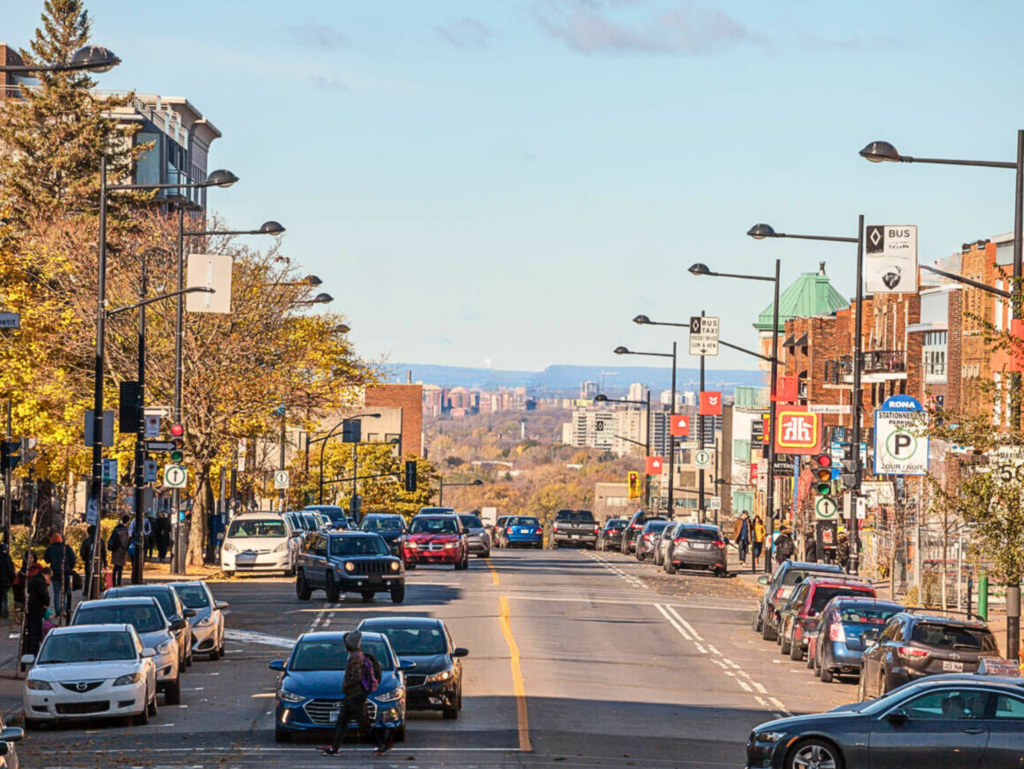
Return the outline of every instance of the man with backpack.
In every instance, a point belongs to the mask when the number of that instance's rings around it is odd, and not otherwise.
[[[118,587],[122,585],[123,574],[124,568],[128,561],[130,540],[127,525],[129,521],[129,515],[123,515],[111,534],[107,547],[111,555],[112,573],[112,587]]]
[[[367,698],[378,686],[381,675],[381,669],[378,661],[371,655],[361,650],[362,634],[358,630],[345,634],[344,643],[349,655],[342,684],[342,692],[344,696],[343,707],[336,723],[332,745],[322,747],[320,751],[326,755],[336,755],[345,739],[348,725],[352,719],[356,721],[361,731],[374,737],[377,743],[376,755],[384,755],[390,746],[386,729],[372,725],[367,715]]]

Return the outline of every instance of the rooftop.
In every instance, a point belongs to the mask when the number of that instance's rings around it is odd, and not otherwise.
[[[825,262],[820,262],[819,271],[815,273],[803,273],[788,287],[781,293],[779,303],[779,315],[777,332],[783,332],[786,321],[801,317],[810,317],[830,315],[838,310],[849,306],[849,302],[831,285],[829,277],[825,274]],[[771,331],[774,306],[774,301],[763,310],[754,326],[759,331]]]

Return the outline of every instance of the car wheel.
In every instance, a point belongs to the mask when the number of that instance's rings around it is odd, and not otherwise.
[[[816,655],[812,655],[811,650],[815,647],[808,646],[806,657],[807,664],[807,668],[812,670],[816,673],[818,672],[818,668],[816,664]]]
[[[754,613],[752,620],[752,627],[753,631],[759,633],[762,629],[762,623],[761,618],[760,609]]]
[[[157,716],[158,712],[158,707],[157,696],[155,691],[148,706],[150,716],[153,717]]]
[[[187,662],[185,657],[179,658],[178,666],[178,670],[179,674],[185,672],[187,667]]]
[[[780,636],[781,640],[781,655],[787,655],[790,653],[792,644],[788,636]]]
[[[133,726],[146,726],[149,722],[150,715],[148,703],[145,703],[141,712],[130,718]]]
[[[762,638],[767,641],[775,640],[777,631],[766,621],[762,621]]]
[[[482,553],[478,553],[477,556],[479,558],[489,558],[490,556],[490,551]]]
[[[375,592],[373,591],[362,591],[361,596],[364,602],[370,602],[374,600]]]
[[[640,548],[638,548],[636,554],[636,559],[641,562],[645,560],[646,558],[646,554],[642,552]]]
[[[390,592],[390,596],[393,603],[400,604],[404,602],[405,594],[405,586],[401,585],[400,587],[392,588]]]
[[[340,601],[340,591],[334,580],[334,576],[328,572],[326,586],[326,600],[330,603],[336,603]]]
[[[179,678],[172,683],[167,684],[165,691],[165,703],[168,705],[177,705],[181,703],[181,680]]]
[[[667,574],[674,575],[677,571],[677,567],[670,559],[665,561],[665,570]]]
[[[460,561],[455,562],[453,566],[455,571],[461,571],[463,568],[463,563],[460,559]]]
[[[304,601],[310,600],[312,593],[312,591],[308,585],[305,575],[303,571],[299,571],[296,580],[296,593],[299,600]]]
[[[803,658],[804,651],[801,645],[794,640],[791,642],[789,655],[791,660],[796,661],[801,661]]]
[[[824,683],[831,683],[833,680],[833,674],[831,670],[824,666],[821,666],[819,674],[819,679]]]
[[[275,730],[275,743],[290,743],[292,740],[292,735],[288,732],[276,729]]]
[[[814,767],[818,769],[843,769],[844,762],[840,751],[831,743],[816,739],[809,739],[798,742],[791,750],[785,761],[785,769],[803,769],[807,767]]]
[[[721,567],[716,567],[713,571],[714,576],[717,578],[724,578],[727,576],[727,572],[725,568]]]
[[[190,649],[186,658],[186,666],[191,667],[194,663],[194,655],[190,647]]]
[[[859,702],[863,702],[868,699],[866,691],[866,676],[863,666],[859,676],[857,697]]]

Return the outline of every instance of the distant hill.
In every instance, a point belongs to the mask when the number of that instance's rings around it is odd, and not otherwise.
[[[666,368],[649,367],[553,365],[541,371],[523,371],[417,364],[396,363],[387,365],[390,381],[405,382],[410,371],[412,380],[445,387],[489,388],[526,386],[558,395],[576,395],[582,381],[601,381],[600,372],[616,371],[604,377],[606,393],[624,393],[632,382],[641,382],[658,391],[671,387],[671,372]],[[766,384],[766,373],[751,370],[713,369],[709,368],[706,375],[706,389],[731,392],[736,385],[755,386]],[[699,368],[678,368],[677,373],[677,387],[679,391],[699,389]]]

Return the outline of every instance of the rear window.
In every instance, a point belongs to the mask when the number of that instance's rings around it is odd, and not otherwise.
[[[644,529],[646,532],[655,533],[663,531],[669,525],[669,521],[654,521],[647,524]]]
[[[187,608],[194,609],[207,608],[210,604],[208,595],[204,587],[200,585],[179,585],[174,587],[182,601]]]
[[[931,647],[943,649],[958,649],[982,651],[996,651],[997,647],[993,636],[988,630],[980,628],[971,628],[960,626],[927,622],[923,622],[916,625],[913,630],[912,640]]]
[[[227,534],[227,538],[286,538],[286,532],[283,520],[279,519],[249,519],[247,520],[236,520],[231,523]]]
[[[792,586],[798,584],[803,581],[809,576],[816,576],[813,572],[801,569],[789,569],[784,575],[782,584],[786,586]]]
[[[677,530],[675,536],[678,538],[683,538],[692,540],[715,541],[720,539],[720,534],[716,531],[708,529],[694,528],[688,528],[684,527]]]
[[[539,527],[539,522],[537,518],[533,517],[510,517],[506,522],[508,526],[522,526]]]
[[[873,596],[873,591],[865,589],[860,589],[840,587],[819,587],[815,589],[811,607],[815,612],[819,612],[834,598],[838,596],[855,596],[860,595],[869,596]]]
[[[73,625],[108,624],[130,624],[140,633],[154,632],[165,628],[165,620],[159,608],[154,605],[125,604],[124,606],[109,605],[101,606],[87,606],[79,608],[74,617]]]
[[[615,529],[616,530],[625,528],[626,524],[624,520],[619,519],[615,519],[607,522],[605,526],[607,530]]]
[[[557,521],[593,523],[595,520],[591,511],[585,510],[560,510],[555,517]]]
[[[864,606],[859,606],[855,604],[841,606],[838,612],[840,622],[882,625],[892,616],[899,612],[903,608],[873,606],[869,604]]]

